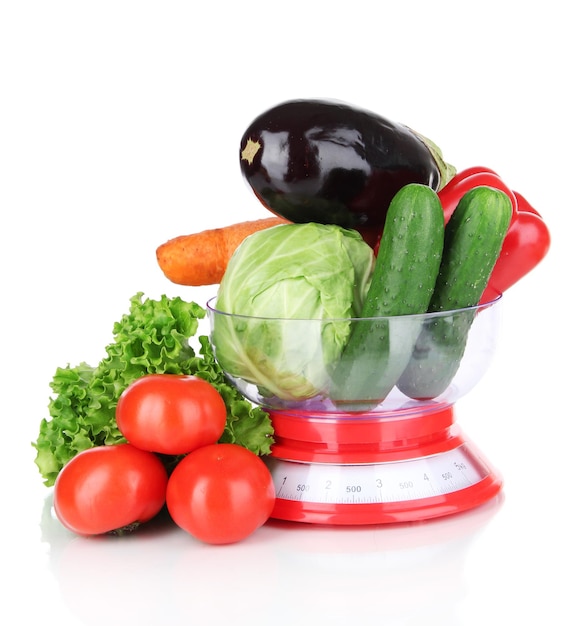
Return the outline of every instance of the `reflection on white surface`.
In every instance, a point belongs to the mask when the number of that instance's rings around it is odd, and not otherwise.
[[[80,624],[162,624],[174,619],[179,623],[197,623],[200,615],[202,624],[238,623],[267,624],[349,624],[358,619],[363,623],[440,624],[450,626],[458,624],[458,609],[466,593],[465,563],[469,548],[502,505],[502,495],[473,511],[432,521],[407,524],[355,527],[332,527],[271,521],[245,541],[227,546],[211,546],[200,543],[165,519],[154,522],[128,537],[79,538],[66,531],[53,516],[51,496],[46,499],[41,523],[42,539],[48,547],[48,567],[58,586],[62,601]]]

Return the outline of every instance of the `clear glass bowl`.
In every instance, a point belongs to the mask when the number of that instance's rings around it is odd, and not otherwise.
[[[250,401],[272,411],[293,411],[330,416],[357,414],[380,415],[419,413],[451,405],[473,388],[487,370],[494,354],[499,325],[501,297],[491,302],[464,309],[437,313],[361,319],[286,319],[255,317],[228,313],[215,308],[217,297],[207,302],[211,341],[216,358],[232,384]],[[363,339],[352,349],[355,333]]]

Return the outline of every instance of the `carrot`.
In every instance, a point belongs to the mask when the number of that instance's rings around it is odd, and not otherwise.
[[[271,217],[262,219],[242,222],[219,228],[207,230],[188,235],[179,236],[166,242],[158,247],[156,251],[157,262],[167,278],[174,283],[189,286],[196,286],[216,284],[220,283],[230,258],[242,241],[251,234],[264,229],[290,222],[278,217]]]

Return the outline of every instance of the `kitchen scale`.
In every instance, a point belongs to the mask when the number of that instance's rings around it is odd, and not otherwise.
[[[276,502],[272,517],[283,520],[315,523],[351,525],[417,521],[463,511],[484,503],[496,495],[502,487],[502,480],[473,444],[466,439],[454,418],[454,407],[437,405],[413,410],[409,416],[404,412],[358,415],[354,414],[312,415],[283,411],[270,412],[275,431],[275,441],[271,456],[266,459],[275,484]]]
[[[328,382],[317,396],[304,400],[278,398],[252,379],[232,373],[222,364],[227,376],[246,398],[268,411],[274,428],[274,441],[271,454],[264,459],[272,474],[276,496],[272,518],[285,521],[338,525],[363,525],[421,521],[464,511],[487,502],[502,489],[502,479],[471,441],[466,438],[455,419],[455,402],[473,388],[486,370],[494,353],[500,306],[500,299],[471,308],[474,317],[466,338],[465,350],[452,381],[442,393],[430,400],[413,400],[394,387],[379,405],[364,411],[339,410],[339,404],[331,400]],[[215,309],[208,304],[212,325],[212,342],[218,359],[218,338],[229,340],[229,332],[263,332],[276,332],[274,324],[289,327],[290,339],[281,368],[288,373],[305,370],[309,360],[321,355],[321,333],[315,326],[326,321],[253,318],[224,313]],[[435,314],[386,318],[386,324],[393,320],[391,335],[398,338],[394,350],[405,353],[404,339],[412,334],[415,323],[418,329],[441,316],[455,320],[461,315],[469,315],[469,309]],[[263,353],[257,359],[267,359]]]

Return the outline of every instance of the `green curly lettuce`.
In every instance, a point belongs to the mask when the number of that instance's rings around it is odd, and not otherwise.
[[[48,405],[50,419],[42,418],[37,440],[32,444],[37,451],[35,461],[46,486],[52,486],[63,466],[79,452],[95,446],[116,444],[125,441],[116,424],[115,409],[120,395],[127,386],[144,374],[159,373],[196,375],[207,380],[218,390],[225,402],[228,416],[225,430],[220,441],[237,443],[260,455],[268,454],[273,440],[273,428],[268,414],[261,408],[253,405],[228,383],[223,371],[215,360],[208,337],[198,336],[200,347],[196,353],[189,340],[197,334],[200,320],[206,316],[206,310],[194,302],[187,302],[178,297],[170,298],[163,296],[158,300],[142,299],[143,293],[139,293],[130,299],[130,312],[113,325],[114,340],[105,349],[106,356],[94,367],[84,362],[74,367],[58,367],[50,384],[53,394]]]

